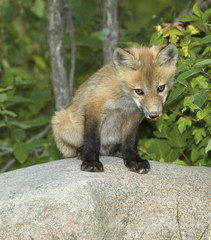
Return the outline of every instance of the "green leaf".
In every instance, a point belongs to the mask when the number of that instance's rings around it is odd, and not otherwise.
[[[159,45],[163,44],[165,40],[164,39],[161,35],[160,37],[156,31],[151,37],[150,41],[150,45]]]
[[[184,35],[177,29],[171,29],[167,31],[163,36],[164,37],[168,37],[169,35],[169,42],[176,44],[178,40],[177,41],[177,36],[179,36]]]
[[[186,67],[183,63],[182,65],[178,65],[176,69],[176,74],[177,76],[180,72],[184,72],[186,70],[187,72],[187,65]]]
[[[38,117],[38,118],[31,120],[24,121],[27,125],[27,123],[32,127],[36,127],[44,125],[48,123],[49,123],[49,118],[45,117]]]
[[[211,47],[209,46],[207,46],[204,50],[202,54],[202,56],[206,56],[207,54],[211,53]]]
[[[45,12],[45,1],[43,0],[35,0],[35,1],[32,7],[31,6],[31,10],[37,17],[42,18],[44,16]]]
[[[51,142],[51,143],[48,147],[47,149],[48,153],[49,155],[50,153],[50,158],[53,160],[57,159],[61,159],[62,157],[61,153],[56,146],[55,142]]]
[[[187,71],[185,72],[184,72],[177,77],[176,82],[178,82],[186,86],[187,84],[187,83],[186,79],[191,76],[195,75],[195,74],[200,72],[202,70],[198,69],[192,69]]]
[[[200,120],[201,120],[207,116],[207,112],[203,110],[199,110],[197,113],[197,119]]]
[[[200,92],[196,94],[192,97],[194,97],[194,99],[193,103],[199,107],[201,108],[206,101],[208,97],[208,91],[202,91],[204,92]]]
[[[166,139],[167,138],[166,134],[162,132],[162,133],[158,131],[154,131],[153,134],[154,134],[156,138],[162,138]]]
[[[211,64],[211,59],[205,59],[207,60],[203,60],[198,62],[193,66],[198,67],[205,67],[207,65]]]
[[[191,160],[193,163],[197,161],[202,157],[204,156],[204,151],[198,147],[196,147],[192,149],[191,154]]]
[[[77,46],[82,47],[80,46],[85,47],[85,46],[91,48],[89,49],[98,50],[101,48],[101,40],[92,36],[93,35],[86,35],[89,34],[85,31],[77,30],[75,31],[76,37],[76,42]]]
[[[37,66],[38,66],[42,69],[45,70],[47,67],[45,62],[43,58],[39,56],[34,56],[33,59]]]
[[[9,62],[5,59],[3,57],[2,61],[2,65],[4,69],[11,67],[10,66]]]
[[[18,85],[25,85],[29,84],[29,81],[25,79],[21,78],[23,77],[17,76],[15,78],[15,82],[13,83],[17,86]]]
[[[167,104],[171,103],[172,102],[176,99],[185,91],[186,87],[182,86],[181,87],[177,87],[175,88],[171,91],[167,100]]]
[[[27,146],[28,150],[32,150],[36,148],[44,146],[46,143],[46,145],[49,144],[50,141],[47,139],[43,139],[39,140],[36,140],[29,143],[27,143]]]
[[[192,48],[201,47],[202,49],[202,45],[200,40],[202,40],[197,38],[196,39],[196,40],[192,42],[191,41],[189,45],[192,50]]]
[[[26,131],[20,128],[16,127],[15,126],[13,132],[16,137],[20,140],[23,141],[26,137]]]
[[[194,129],[192,132],[193,135],[196,143],[197,145],[203,138],[204,136],[205,138],[206,134],[205,128],[202,128],[198,129]]]
[[[51,97],[51,93],[48,89],[48,91],[43,90],[45,91],[40,91],[34,92],[32,96],[31,95],[31,100],[32,100],[31,104],[28,105],[28,107],[33,114],[38,114],[43,107],[47,105],[48,102]]]
[[[170,162],[174,161],[178,158],[180,154],[179,150],[174,148],[171,143],[167,140],[159,139],[154,139],[152,143],[147,150],[149,153],[153,153],[156,154],[157,158],[162,158],[166,161],[164,162]]]
[[[13,82],[13,76],[10,70],[10,68],[5,68],[3,72],[2,81],[4,81],[4,82],[8,84],[6,85],[11,85]]]
[[[208,142],[208,143],[205,149],[205,153],[207,154],[211,149],[211,138]]]
[[[17,117],[17,114],[14,112],[7,110],[0,110],[0,114],[5,115],[7,115],[13,117]]]
[[[199,2],[195,3],[192,9],[194,14],[199,17],[202,17],[203,12],[202,12],[198,3]]]
[[[15,87],[11,86],[9,86],[5,88],[0,88],[0,94],[2,92],[6,92],[11,90]]]
[[[199,19],[200,18],[194,15],[186,14],[184,16],[180,18],[180,21],[185,22],[189,22],[198,21]]]
[[[0,128],[3,127],[7,126],[6,125],[5,121],[0,121]]]
[[[165,114],[161,114],[163,115],[159,118],[160,119],[156,121],[156,126],[160,133],[161,131],[162,133],[163,128],[167,127],[165,119],[166,120],[170,119],[169,118],[169,116],[168,115],[164,113]]]
[[[2,103],[6,101],[7,99],[7,94],[5,93],[1,93],[0,96],[0,103]]]
[[[211,8],[209,8],[203,13],[202,18],[202,19],[204,22],[208,22],[209,18],[211,18]]]
[[[193,103],[194,99],[193,95],[192,97],[186,97],[183,102],[184,107],[187,107],[185,106],[189,107],[192,112],[194,112],[196,110],[201,110],[201,108],[197,105]]]
[[[209,43],[211,42],[211,35],[207,35],[209,36],[205,36],[204,38],[200,39],[200,42],[204,44]],[[211,9],[210,8],[210,10],[211,10]]]
[[[13,74],[26,80],[28,81],[26,82],[30,82],[32,77],[31,74],[30,74],[26,71],[22,69],[18,68],[10,68],[10,69],[12,73]]]
[[[14,146],[14,154],[18,161],[22,164],[25,162],[28,156],[28,151],[27,144],[26,144],[22,142],[18,143],[15,143]]]
[[[15,126],[19,127],[23,129],[27,129],[31,128],[31,124],[29,122],[14,120],[16,121],[10,121],[11,124]]]
[[[10,123],[15,126],[17,126],[24,129],[29,129],[29,128],[41,126],[46,124],[49,123],[49,119],[44,117],[40,117],[32,120],[18,121],[11,121]]]
[[[17,103],[31,103],[32,101],[33,100],[20,96],[8,96],[8,102]]]
[[[180,117],[178,121],[177,120],[178,129],[181,134],[185,131],[188,126],[191,127],[192,123],[190,119],[188,118]]]
[[[179,159],[177,159],[171,163],[181,165],[185,166],[188,166],[186,162]]]
[[[197,58],[195,53],[193,52],[195,51],[189,50],[190,58],[191,60],[195,61]]]
[[[197,76],[198,77],[192,79],[191,83],[191,87],[194,89],[197,85],[201,88],[208,88],[208,79],[202,75],[201,75]]]
[[[178,148],[182,148],[186,146],[187,145],[187,141],[188,135],[189,134],[187,130],[185,133],[181,134],[180,131],[179,131],[177,126],[175,125],[170,131],[168,127],[167,133],[169,141],[173,144],[173,142],[178,146],[180,147]]]
[[[191,51],[192,52],[195,54],[195,58],[196,57],[198,53],[202,50],[202,46],[196,46],[192,48]]]

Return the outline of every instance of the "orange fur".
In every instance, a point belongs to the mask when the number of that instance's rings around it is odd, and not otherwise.
[[[143,112],[147,118],[151,118],[152,114],[161,116],[162,112],[162,108],[169,90],[173,83],[173,79],[175,71],[175,65],[177,61],[177,51],[175,46],[171,45],[166,47],[162,46],[147,48],[117,49],[114,51],[113,61],[102,68],[90,77],[87,81],[82,84],[76,92],[69,106],[54,115],[52,121],[53,134],[58,147],[65,157],[71,157],[76,156],[77,148],[83,146],[84,129],[85,121],[85,114],[92,116],[100,122],[101,140],[101,145],[104,144],[117,142],[121,143],[124,139],[124,135],[131,128],[134,123],[139,121],[140,112]],[[144,95],[137,95],[135,89],[143,89]],[[158,87],[165,84],[165,88],[163,92],[158,93]],[[112,139],[112,130],[116,134]],[[106,151],[101,150],[102,154],[106,154]]]

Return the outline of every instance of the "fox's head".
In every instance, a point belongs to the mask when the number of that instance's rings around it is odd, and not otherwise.
[[[124,49],[118,48],[114,50],[113,57],[113,62],[115,66],[118,80],[120,81],[123,87],[123,91],[127,91],[127,92],[133,99],[137,105],[139,109],[143,112],[146,117],[153,120],[157,120],[161,116],[164,104],[166,100],[169,91],[173,84],[173,80],[176,68],[176,64],[178,59],[178,51],[175,45],[171,44],[167,46],[154,46],[150,48],[138,48]]]

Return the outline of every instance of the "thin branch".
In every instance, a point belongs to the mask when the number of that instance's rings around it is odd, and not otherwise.
[[[184,113],[174,111],[173,109],[169,108],[168,107],[168,111],[169,111],[173,113],[175,113],[180,116],[191,119],[193,121],[197,122],[200,120],[196,119],[195,119],[187,115],[182,114]]]
[[[1,146],[0,145],[0,150],[4,150],[9,152],[13,149],[12,148]]]
[[[26,141],[26,143],[29,143],[33,141],[38,140],[44,137],[44,135],[50,130],[51,126],[50,123],[45,129],[36,135]],[[0,173],[2,173],[4,172],[16,162],[16,160],[17,159],[13,158],[10,160],[4,165],[2,169],[0,169]],[[0,146],[1,151],[2,150],[6,150],[4,152],[0,153],[0,157],[14,152],[14,150],[13,148],[3,147],[5,146]],[[35,154],[36,157],[38,157],[38,153],[42,151],[42,148],[37,148],[32,150],[28,153],[31,154]]]
[[[51,127],[50,123],[45,129],[36,135],[26,141],[26,143],[29,143],[33,141],[41,139],[50,129]]]
[[[39,157],[38,153],[44,150],[43,149],[42,147],[38,147],[40,148],[36,148],[30,151],[29,154],[34,154],[37,159]]]
[[[0,153],[0,157],[1,157],[8,154],[13,152],[13,148],[3,147],[5,146],[0,146],[0,150],[4,150],[4,152]]]
[[[66,13],[66,19],[67,29],[67,33],[68,33],[70,37],[71,55],[70,65],[69,78],[69,89],[70,99],[71,99],[73,94],[74,80],[75,76],[76,58],[76,47],[75,34],[75,30],[72,18],[72,14],[71,12],[68,4],[65,4],[64,9],[65,7]]]
[[[180,148],[172,139],[167,136],[166,136],[169,141],[176,147],[183,156],[185,159],[188,165],[191,166],[191,163],[189,159],[185,154]]]
[[[8,154],[13,152],[13,148],[12,151],[5,151],[1,153],[0,152],[0,157],[1,157]]]
[[[181,17],[183,17],[187,12],[188,14],[189,9],[191,5],[191,0],[189,0],[189,1],[184,9],[178,16],[174,18],[173,23],[175,23],[179,21]]]
[[[190,0],[189,1],[184,9],[176,18],[176,15],[173,21],[173,23],[177,22],[179,21],[181,17],[183,17],[186,13],[193,14],[192,10],[189,10],[191,5],[191,2],[193,1]],[[199,5],[202,10],[206,10],[208,8],[209,4],[211,1],[211,0],[195,0],[194,4],[198,2]]]
[[[50,129],[51,127],[50,123],[45,129],[36,135],[26,141],[26,143],[29,143],[33,141],[41,139]],[[2,146],[0,146],[0,150],[5,150],[4,152],[0,153],[0,157],[6,155],[10,153],[13,153],[14,149],[13,151],[13,148],[6,147]]]
[[[205,71],[203,68],[201,72],[204,74],[209,77],[210,80],[211,78],[211,74],[210,74],[206,72]]]
[[[11,167],[16,161],[16,160],[17,159],[13,158],[11,159],[6,163],[2,169],[0,169],[0,173],[3,173],[7,171],[7,169]]]

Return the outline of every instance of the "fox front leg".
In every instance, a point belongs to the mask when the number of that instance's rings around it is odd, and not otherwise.
[[[93,172],[102,172],[104,171],[103,164],[99,161],[100,147],[100,141],[99,124],[98,120],[90,118],[86,115],[85,120],[85,125],[84,140],[84,144],[82,152],[82,161],[81,169],[82,171]]]
[[[136,122],[134,121],[135,117],[134,119],[128,122],[124,133],[122,149],[122,154],[125,166],[129,168],[130,171],[136,172],[141,174],[146,173],[150,170],[150,166],[148,161],[141,158],[138,153],[137,147],[138,139],[138,135],[139,121]]]

